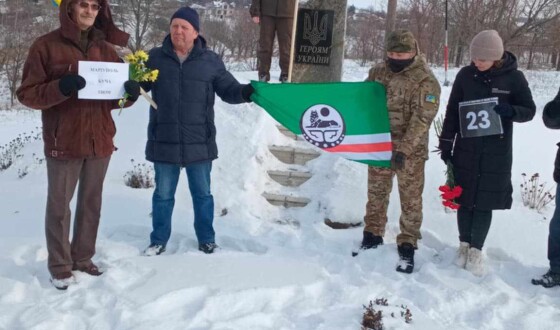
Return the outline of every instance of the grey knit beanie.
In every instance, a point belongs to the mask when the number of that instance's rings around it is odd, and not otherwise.
[[[484,30],[477,34],[472,40],[470,46],[470,51],[471,59],[499,61],[502,57],[504,52],[503,42],[497,31],[493,30]]]

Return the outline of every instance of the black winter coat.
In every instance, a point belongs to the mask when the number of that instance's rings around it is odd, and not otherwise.
[[[523,122],[530,121],[534,116],[536,108],[527,82],[522,72],[517,69],[517,60],[513,54],[506,52],[503,59],[503,65],[499,68],[494,67],[489,70],[481,72],[472,64],[461,69],[455,79],[447,108],[441,135],[439,149],[444,150],[452,150],[452,161],[456,183],[464,189],[457,202],[463,207],[482,210],[509,209],[512,203],[512,187],[511,178],[512,156],[512,140],[513,122]],[[461,138],[458,110],[458,102],[482,99],[497,96],[500,104],[508,103],[513,106],[515,113],[512,118],[502,118],[503,134],[479,137]]]
[[[545,107],[543,113],[543,121],[546,127],[553,129],[560,129],[560,89],[557,95],[554,100],[548,103]],[[560,183],[560,143],[558,143],[559,148],[557,151],[554,167],[554,174],[553,174],[555,182]]]
[[[158,78],[153,84],[141,84],[148,92],[151,88],[153,99],[158,106],[157,110],[150,108],[150,118],[148,128],[148,139],[146,147],[146,159],[153,162],[165,162],[184,166],[192,163],[216,159],[218,155],[216,140],[216,128],[214,122],[214,105],[216,92],[226,103],[235,104],[244,102],[241,91],[243,87],[226,69],[221,59],[213,52],[207,49],[205,40],[200,36],[195,40],[195,45],[185,62],[181,63],[174,51],[170,36],[165,37],[162,47],[153,48],[149,53],[148,68],[160,70]]]

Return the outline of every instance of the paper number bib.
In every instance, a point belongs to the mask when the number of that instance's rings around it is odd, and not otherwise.
[[[489,98],[464,102],[459,102],[459,113],[461,136],[464,138],[503,134],[503,129],[500,116],[492,109],[498,104],[498,100],[497,96],[492,98]]]

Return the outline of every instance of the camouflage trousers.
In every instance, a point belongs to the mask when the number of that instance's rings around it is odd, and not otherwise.
[[[423,220],[422,211],[422,196],[424,185],[424,173],[425,159],[407,159],[405,166],[402,170],[393,170],[385,168],[368,167],[368,201],[366,207],[366,214],[364,218],[365,226],[364,230],[372,233],[378,236],[384,236],[387,219],[387,213],[390,195],[392,189],[394,176],[396,173],[398,184],[399,193],[401,204],[400,233],[397,237],[397,244],[409,243],[417,248],[417,240],[421,239],[420,228]]]

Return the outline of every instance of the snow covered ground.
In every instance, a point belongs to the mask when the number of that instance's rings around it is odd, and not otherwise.
[[[534,121],[514,127],[514,204],[512,210],[496,212],[486,246],[488,274],[479,278],[451,264],[458,244],[455,214],[443,212],[437,188],[444,180],[444,166],[435,153],[427,162],[424,198],[424,222],[415,271],[411,276],[395,272],[397,260],[395,237],[398,232],[398,195],[395,190],[391,198],[386,245],[351,258],[351,250],[360,242],[362,229],[334,230],[322,224],[325,218],[356,223],[362,219],[366,200],[366,167],[325,153],[305,166],[314,176],[298,191],[283,187],[268,178],[266,171],[291,168],[272,157],[266,147],[272,144],[292,145],[296,143],[277,131],[273,120],[261,109],[253,104],[233,106],[217,101],[216,110],[220,158],[215,161],[212,176],[216,210],[215,224],[220,252],[207,256],[198,251],[192,225],[193,212],[184,173],[177,194],[173,232],[166,254],[150,258],[139,255],[149,242],[152,189],[131,189],[123,184],[123,175],[132,168],[131,160],[143,164],[148,105],[144,100],[114,116],[118,130],[115,142],[119,149],[113,156],[105,184],[103,211],[95,261],[107,271],[100,278],[76,273],[77,283],[64,292],[53,289],[48,279],[44,233],[44,211],[46,195],[46,172],[42,158],[42,141],[27,143],[16,163],[0,176],[0,329],[359,329],[364,305],[377,298],[386,298],[390,306],[382,307],[386,329],[558,329],[560,322],[560,288],[548,289],[531,285],[530,279],[547,271],[546,247],[548,223],[555,205],[550,206],[541,214],[523,207],[519,190],[523,173],[537,173],[553,188],[552,166],[560,133],[545,129],[541,119],[542,108],[556,93],[560,84],[559,72],[526,72],[539,110]],[[40,112],[22,111],[0,111],[0,147],[21,134],[29,134],[40,125]],[[312,202],[304,208],[294,210],[271,206],[261,195],[263,191],[290,193],[311,198]],[[364,80],[368,70],[346,61],[344,81]],[[256,77],[256,72],[235,72],[236,78],[245,83]],[[406,324],[400,314],[403,304],[412,312],[412,323]],[[451,87],[443,87],[441,115],[444,110]],[[435,68],[436,76],[443,82],[443,69]],[[436,146],[435,132],[431,130],[431,150]],[[456,73],[455,69],[450,72],[450,81]]]

